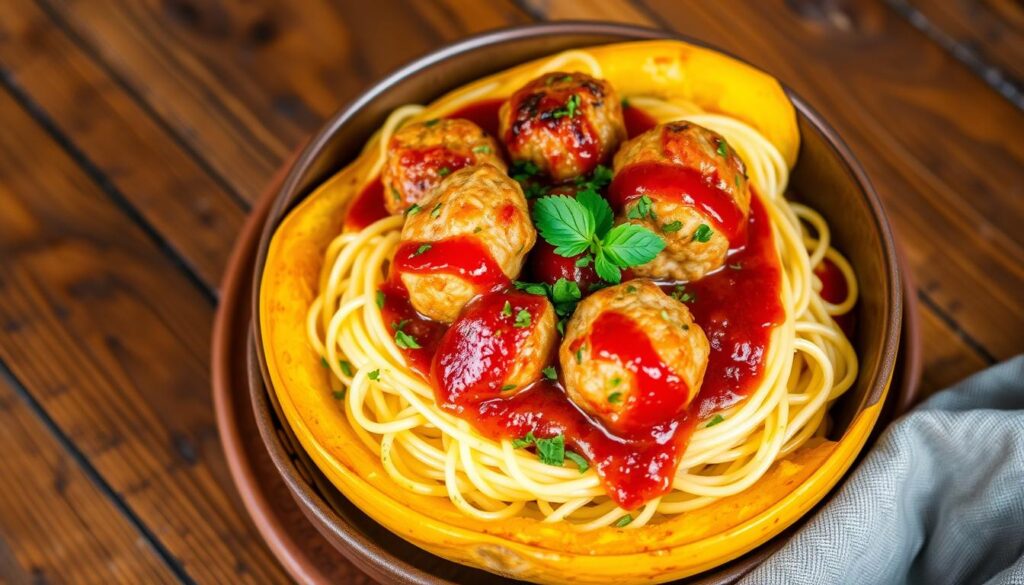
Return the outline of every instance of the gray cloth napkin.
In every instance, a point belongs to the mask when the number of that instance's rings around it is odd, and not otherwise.
[[[831,501],[780,550],[742,580],[741,584],[1024,584],[1024,355],[977,374],[931,398],[887,428],[873,449]]]

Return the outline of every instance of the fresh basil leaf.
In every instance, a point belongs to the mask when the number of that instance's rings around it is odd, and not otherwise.
[[[603,250],[597,254],[594,265],[597,275],[604,280],[614,284],[620,282],[621,278],[621,272],[618,266],[606,256]]]
[[[595,232],[595,222],[593,214],[581,203],[575,199],[567,196],[547,196],[537,200],[534,206],[533,213],[536,226],[544,239],[555,247],[555,253],[565,258],[580,254],[589,247]]]
[[[598,238],[603,238],[612,227],[613,213],[611,206],[606,199],[593,190],[588,190],[577,193],[576,200],[582,204],[594,216],[595,233]]]
[[[637,266],[653,260],[665,247],[665,242],[647,228],[633,224],[620,224],[611,230],[603,240],[602,251],[610,261],[621,267]]]

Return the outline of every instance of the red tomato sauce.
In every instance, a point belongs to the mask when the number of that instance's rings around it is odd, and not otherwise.
[[[488,250],[482,246],[476,238],[468,236],[457,236],[442,240],[426,243],[407,241],[401,243],[396,252],[393,263],[394,269],[400,273],[425,274],[443,273],[456,275],[474,285],[477,290],[484,292],[508,285],[509,279],[493,259]]]
[[[833,304],[838,304],[845,300],[849,293],[847,282],[837,265],[825,257],[820,264],[814,269],[814,274],[822,281],[822,288],[819,295],[826,301]],[[845,314],[833,317],[848,339],[852,339],[855,331],[855,321],[854,314],[851,310]]]
[[[628,139],[633,138],[653,128],[657,125],[657,120],[641,109],[627,104],[623,106],[622,110]]]
[[[385,207],[384,202],[383,186],[379,176],[361,190],[349,205],[344,222],[345,229],[352,230],[360,230],[381,219],[388,217],[389,213]]]
[[[629,165],[617,173],[609,189],[608,200],[616,210],[621,210],[625,204],[646,194],[650,199],[680,202],[700,210],[729,241],[732,248],[744,245],[746,227],[742,212],[729,194],[715,186],[720,182],[716,174],[704,175],[695,169],[668,164],[643,162]]]
[[[500,99],[491,99],[477,102],[467,105],[451,113],[447,118],[459,118],[468,120],[474,123],[481,128],[491,136],[496,138],[500,138],[500,133],[498,111],[504,100]]]

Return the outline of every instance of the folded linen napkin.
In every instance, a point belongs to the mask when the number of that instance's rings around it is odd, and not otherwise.
[[[764,584],[1024,584],[1024,354],[975,375],[934,396],[891,425],[831,501],[781,549],[742,580],[743,585]]]

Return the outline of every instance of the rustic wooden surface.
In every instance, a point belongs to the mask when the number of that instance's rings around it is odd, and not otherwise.
[[[209,333],[221,273],[248,208],[284,157],[320,122],[376,78],[415,56],[477,31],[547,19],[604,19],[671,29],[708,40],[772,72],[818,107],[848,141],[880,192],[917,280],[924,354],[923,390],[931,392],[1024,349],[1024,115],[1020,81],[1024,76],[1024,10],[1013,0],[782,1],[713,3],[666,0],[565,0],[308,2],[221,0],[8,0],[0,3],[0,374],[0,437],[8,453],[0,461],[0,582],[281,582],[288,578],[257,536],[233,491],[217,438],[208,387]]]

